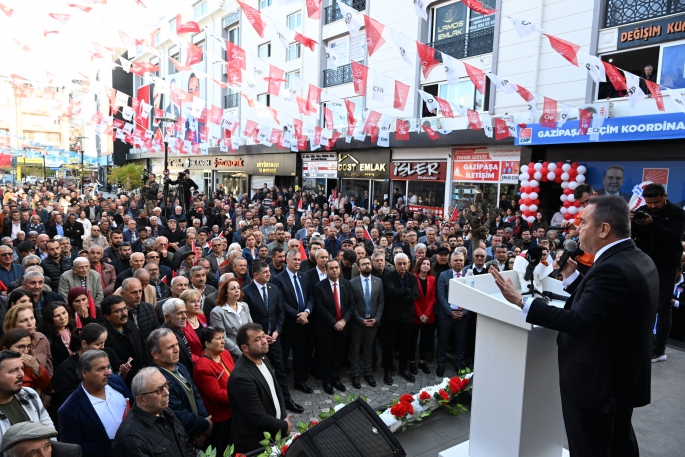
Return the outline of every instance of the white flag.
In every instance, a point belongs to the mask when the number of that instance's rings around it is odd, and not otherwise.
[[[373,71],[373,78],[372,99],[377,101],[384,102],[386,93],[394,92],[394,80],[388,77],[377,71]]]
[[[132,120],[134,113],[134,112],[131,107],[127,106],[123,106],[122,111],[121,109],[122,116],[125,120],[130,121]]]
[[[681,89],[667,89],[666,92],[674,103],[679,111],[685,113],[685,104],[684,104]]]
[[[559,106],[560,104],[561,111],[558,117],[557,128],[562,128],[563,126],[567,120],[570,113],[573,108],[573,106],[557,102]]]
[[[579,64],[584,65],[589,74],[592,78],[595,83],[600,83],[606,81],[606,73],[605,68],[600,58],[580,51],[578,53],[578,58]]]
[[[452,57],[442,52],[442,60],[445,73],[448,84],[455,84],[459,83],[460,74],[459,69],[463,67],[463,64],[459,62],[459,60]]]
[[[493,138],[493,133],[494,131],[492,123],[492,118],[490,114],[486,113],[480,113],[480,116],[483,127],[484,133],[488,138]]]
[[[509,80],[499,78],[498,76],[491,73],[486,73],[487,77],[494,83],[497,88],[508,94],[512,94],[512,93],[516,92],[517,85],[508,81]]]
[[[201,98],[197,97],[193,97],[191,109],[191,113],[194,117],[198,118],[202,116],[202,113],[205,106],[205,101]]]
[[[390,29],[393,40],[397,47],[404,62],[413,67],[413,63],[407,54],[409,50],[416,46],[414,42],[410,38],[403,34],[395,31],[394,29]]]
[[[527,102],[528,119],[529,123],[537,123],[539,119],[539,115],[537,107],[538,95],[531,92],[533,99]]]
[[[289,43],[291,40],[293,33],[290,29],[279,23],[279,21],[275,19],[271,18],[271,22],[274,27],[276,31],[276,36],[279,40],[286,51],[288,50]]]
[[[272,128],[270,126],[263,124],[259,124],[258,129],[257,142],[269,146],[271,146],[270,140]]]
[[[428,19],[426,8],[427,8],[428,1],[426,0],[414,0],[415,11],[416,11],[417,16],[422,18],[427,21]]]
[[[342,113],[346,115],[347,111],[344,101],[341,97],[331,91],[327,90],[326,95],[329,100],[326,105],[326,107],[334,112],[338,113]]]
[[[420,90],[418,90],[422,98],[426,105],[428,112],[432,112],[438,109],[439,106],[433,95],[427,93],[427,92]]]
[[[267,107],[266,105],[257,101],[255,101],[255,109],[256,113],[259,118],[272,118],[271,112]]]
[[[129,74],[131,66],[131,61],[128,60],[120,56],[119,59],[122,69]]]
[[[224,51],[227,49],[226,46],[226,40],[220,36],[217,35],[212,33],[208,28],[209,27],[204,27],[204,30],[208,38],[210,38],[216,42],[221,46]]]
[[[327,59],[327,70],[338,70],[338,62],[340,61],[339,56],[335,49],[331,47],[325,46]]]
[[[599,141],[600,129],[602,128],[605,117],[598,114],[593,113],[592,124],[590,131],[590,135],[589,140],[592,141]]]
[[[629,101],[629,107],[634,108],[638,101],[639,101],[647,97],[639,86],[640,81],[639,77],[629,72],[625,71],[624,72],[626,79],[627,90]]]
[[[349,31],[350,35],[355,36],[358,34],[362,25],[358,18],[360,12],[346,4],[342,2],[336,2],[336,3],[340,9],[343,18],[346,24]]]
[[[146,119],[147,119],[149,114],[152,107],[152,105],[147,104],[143,99],[140,103],[140,110],[141,118]]]
[[[534,24],[525,20],[522,20],[511,17],[509,17],[513,24],[520,38],[523,38],[533,33],[538,32],[543,32],[540,28]]]
[[[128,101],[129,95],[126,94],[120,91],[116,92],[115,100],[115,104],[122,107],[128,105]]]

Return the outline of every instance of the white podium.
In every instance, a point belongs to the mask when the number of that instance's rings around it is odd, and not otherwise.
[[[563,447],[564,429],[560,398],[556,338],[558,332],[529,324],[520,315],[520,308],[505,301],[491,274],[451,280],[449,293],[450,301],[478,314],[469,441],[439,453],[440,457],[560,457],[569,455]],[[547,277],[543,282],[544,290],[567,296],[560,282]],[[512,270],[501,273],[521,290],[518,274]],[[563,302],[552,302],[559,307],[563,306]]]

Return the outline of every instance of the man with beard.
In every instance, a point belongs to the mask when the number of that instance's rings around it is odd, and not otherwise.
[[[72,261],[69,259],[63,258],[59,246],[59,240],[51,240],[47,242],[48,257],[41,262],[41,266],[43,269],[45,275],[50,281],[50,287],[54,290],[58,290],[60,281],[61,275],[72,268]]]
[[[120,245],[123,241],[123,234],[120,230],[116,230],[110,233],[110,247],[106,248],[103,253],[104,257],[103,256],[103,260],[111,264],[116,260],[120,259],[119,248]]]
[[[130,263],[130,259],[132,252],[131,247],[129,242],[124,242],[122,241],[119,245],[119,258],[112,262],[113,265],[117,274],[118,275],[131,267]]]
[[[116,272],[114,266],[107,263],[102,262],[103,254],[102,248],[98,245],[93,245],[88,251],[88,259],[90,263],[90,268],[98,273],[100,277],[103,293],[103,297],[106,297],[113,293],[116,280]]]

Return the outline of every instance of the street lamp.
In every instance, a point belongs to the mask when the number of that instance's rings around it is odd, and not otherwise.
[[[76,139],[80,141],[81,167],[81,194],[85,196],[84,187],[84,150],[83,145],[82,143],[83,139],[88,139],[88,137],[84,136],[77,136]]]
[[[167,128],[177,122],[177,118],[171,117],[158,117],[154,118],[159,122],[159,128],[161,128],[164,136],[164,167],[163,174],[164,178],[168,178],[168,146],[167,135],[162,123],[166,123]],[[162,208],[163,210],[167,209],[166,193],[164,193],[162,199]]]

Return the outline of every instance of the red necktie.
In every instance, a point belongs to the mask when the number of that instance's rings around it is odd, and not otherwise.
[[[337,321],[342,320],[340,303],[337,288],[337,283],[333,282],[333,290],[334,300],[336,308],[336,320],[339,320]]]

